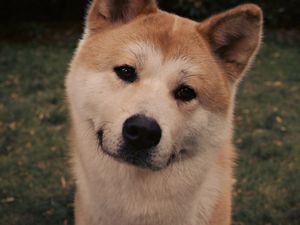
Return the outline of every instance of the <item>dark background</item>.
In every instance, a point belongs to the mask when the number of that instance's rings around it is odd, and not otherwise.
[[[86,11],[89,0],[8,0],[1,2],[0,13],[0,23],[3,24],[8,23],[12,24],[28,22],[61,22],[82,21]],[[250,2],[260,5],[263,9],[265,14],[265,22],[268,27],[275,28],[300,28],[300,13],[299,0],[254,0]],[[237,5],[243,3],[247,3],[247,1],[239,0],[218,1],[204,0],[176,0],[172,1],[164,0],[159,0],[159,4],[164,10],[175,12],[178,14],[195,19],[203,19],[211,14]]]
[[[14,0],[2,1],[0,8],[0,40],[24,42],[41,41],[62,41],[77,40],[82,32],[84,23],[84,19],[90,0]],[[300,0],[254,0],[250,3],[255,3],[262,7],[264,14],[266,32],[275,29],[278,37],[290,39],[290,37],[299,36],[300,24]],[[159,6],[163,9],[187,17],[197,20],[201,20],[213,14],[243,3],[249,3],[249,1],[239,0],[216,1],[208,0],[158,0]]]

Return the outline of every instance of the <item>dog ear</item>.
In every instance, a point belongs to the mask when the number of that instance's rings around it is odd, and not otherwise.
[[[262,34],[262,12],[260,8],[253,4],[246,4],[212,17],[199,24],[199,31],[207,41],[213,53],[224,69],[232,82],[236,81],[240,78],[251,62],[256,52],[260,45]]]
[[[156,11],[158,8],[155,0],[93,0],[88,13],[86,21],[87,28],[90,30],[100,29],[113,24],[119,23],[125,23],[138,16],[142,14],[148,14]]]

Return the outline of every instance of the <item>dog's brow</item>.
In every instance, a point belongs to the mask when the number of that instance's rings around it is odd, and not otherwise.
[[[136,60],[136,64],[140,66],[145,64],[147,56],[141,52],[137,52],[132,50],[129,50],[129,52]]]
[[[189,57],[183,56],[179,56],[181,57],[177,57],[170,60],[169,62],[173,62],[171,63],[175,66],[173,67],[179,67],[178,71],[180,75],[180,77],[187,78],[185,77],[193,76],[197,74],[201,74],[201,70],[199,67],[199,65],[196,65]]]
[[[154,61],[157,65],[161,64],[161,55],[158,49],[153,44],[146,42],[141,42],[137,43],[134,43],[130,45],[129,46],[126,50],[136,61],[136,63],[138,66],[142,66],[146,64],[146,60],[152,59],[150,60]]]

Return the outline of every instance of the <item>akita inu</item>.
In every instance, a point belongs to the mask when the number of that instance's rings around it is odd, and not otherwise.
[[[66,82],[66,88],[72,125],[71,132],[72,163],[76,180],[75,217],[76,225],[229,225],[231,220],[231,192],[233,180],[232,169],[235,156],[232,144],[232,125],[234,100],[237,84],[253,59],[261,42],[262,28],[262,12],[258,6],[251,4],[243,5],[212,17],[199,23],[159,10],[154,0],[93,0],[87,18],[85,32],[74,56]]]

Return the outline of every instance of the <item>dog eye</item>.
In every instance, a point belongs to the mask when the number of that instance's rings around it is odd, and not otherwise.
[[[127,65],[121,65],[123,66],[118,66],[114,68],[114,72],[116,73],[119,78],[126,82],[130,83],[134,82],[137,78],[137,74],[135,68],[131,66]]]
[[[197,95],[195,91],[190,86],[186,85],[181,85],[174,91],[174,95],[175,99],[182,101],[183,101],[187,102],[192,100],[197,97]]]

